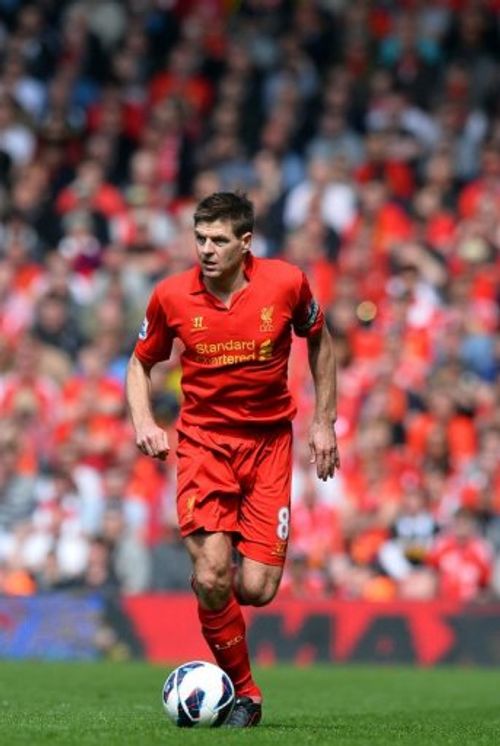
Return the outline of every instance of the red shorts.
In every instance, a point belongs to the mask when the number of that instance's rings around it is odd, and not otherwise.
[[[180,432],[177,452],[178,468],[177,507],[180,531],[184,537],[199,530],[232,533],[234,546],[244,556],[266,564],[282,566],[285,559],[289,534],[292,451],[292,429],[290,423],[253,432],[246,430],[209,430],[193,426]]]

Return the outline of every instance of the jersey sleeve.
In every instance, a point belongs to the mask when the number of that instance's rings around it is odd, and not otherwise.
[[[313,297],[309,283],[304,273],[302,273],[301,282],[297,300],[292,316],[292,323],[294,331],[298,337],[311,337],[317,335],[322,329],[324,322],[324,315],[318,303]]]
[[[159,299],[156,288],[149,301],[145,316],[140,329],[137,342],[134,351],[139,360],[149,366],[151,366],[160,361],[167,360],[170,356],[175,335],[173,331],[169,326],[164,309]]]

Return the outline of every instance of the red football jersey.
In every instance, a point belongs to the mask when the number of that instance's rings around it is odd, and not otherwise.
[[[491,579],[493,567],[493,557],[490,545],[480,537],[472,537],[465,543],[461,543],[452,535],[445,535],[438,538],[428,560],[439,572],[440,596],[447,599],[460,600],[466,602],[474,600],[481,588],[487,587]]]
[[[167,278],[157,285],[151,296],[135,350],[136,356],[148,366],[169,358],[174,338],[179,338],[185,346],[181,356],[183,401],[179,425],[215,425],[232,426],[273,424],[293,419],[296,409],[287,385],[287,367],[291,344],[291,328],[300,336],[311,336],[319,333],[324,322],[321,310],[313,297],[306,277],[299,268],[280,260],[255,258],[249,254],[245,267],[248,284],[233,295],[229,308],[206,289],[198,267]]]

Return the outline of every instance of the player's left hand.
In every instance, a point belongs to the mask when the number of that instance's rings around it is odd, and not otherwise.
[[[340,468],[340,461],[334,424],[330,422],[313,422],[310,429],[309,435],[310,463],[315,463],[318,478],[324,481],[334,476],[335,470]]]

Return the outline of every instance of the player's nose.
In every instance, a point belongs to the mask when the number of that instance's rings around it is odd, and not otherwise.
[[[214,245],[209,238],[207,238],[204,243],[200,250],[201,257],[202,256],[209,256],[214,253]]]

